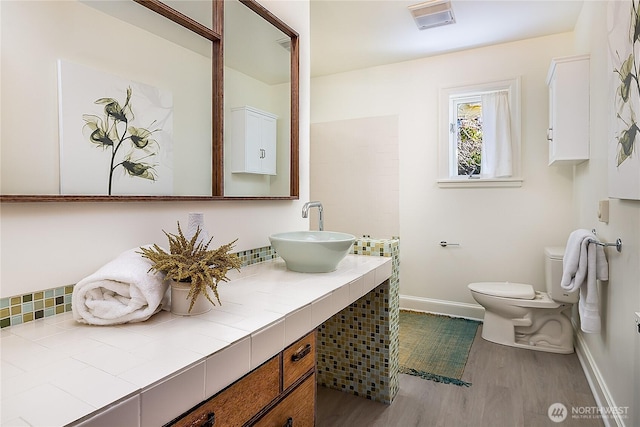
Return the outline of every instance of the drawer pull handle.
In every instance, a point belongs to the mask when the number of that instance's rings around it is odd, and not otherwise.
[[[208,417],[205,423],[202,427],[213,427],[215,423],[215,414],[214,412],[210,412],[208,415]]]
[[[302,359],[311,352],[311,344],[309,344],[309,343],[304,346],[302,346],[291,356],[291,360],[294,362],[298,361]]]
[[[213,427],[215,423],[215,413],[213,412],[209,412],[201,415],[200,417],[193,421],[189,427]]]
[[[283,427],[293,427],[293,421],[292,417],[289,417]]]

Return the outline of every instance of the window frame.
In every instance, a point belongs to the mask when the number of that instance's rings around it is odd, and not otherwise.
[[[439,171],[437,183],[440,188],[491,187],[520,187],[523,180],[521,174],[521,130],[520,77],[509,79],[461,86],[440,88],[439,107],[440,115],[438,120],[439,124],[438,136],[439,146]],[[451,121],[455,114],[454,104],[466,99],[476,97],[488,92],[508,91],[511,117],[513,176],[506,178],[484,178],[475,174],[471,180],[468,175],[457,175],[457,137],[451,133]]]

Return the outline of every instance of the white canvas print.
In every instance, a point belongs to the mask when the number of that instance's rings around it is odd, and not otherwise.
[[[638,11],[638,0],[629,1],[610,1],[608,5],[609,61],[611,76],[612,113],[609,125],[610,133],[608,145],[608,173],[609,197],[624,199],[640,199],[640,155],[638,144],[640,144],[640,130],[638,119],[640,119],[640,19]]]
[[[172,135],[173,131],[173,98],[170,92],[145,84],[131,81],[99,70],[66,61],[60,60],[58,64],[59,99],[60,165],[60,190],[62,195],[173,195]]]

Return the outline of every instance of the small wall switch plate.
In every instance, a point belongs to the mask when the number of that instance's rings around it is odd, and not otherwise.
[[[598,209],[598,213],[597,213],[599,221],[601,222],[608,223],[609,221],[609,200],[607,199],[608,200],[603,200],[599,201]]]

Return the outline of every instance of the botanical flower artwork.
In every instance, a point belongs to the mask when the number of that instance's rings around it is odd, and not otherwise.
[[[609,53],[612,80],[613,107],[610,128],[612,132],[609,144],[609,196],[624,199],[640,199],[640,126],[637,120],[640,116],[640,27],[639,0],[609,1],[608,17]]]
[[[61,194],[102,195],[173,195],[172,144],[173,122],[173,101],[171,93],[148,85],[131,81],[94,69],[66,61],[59,61],[60,121],[60,178]]]

